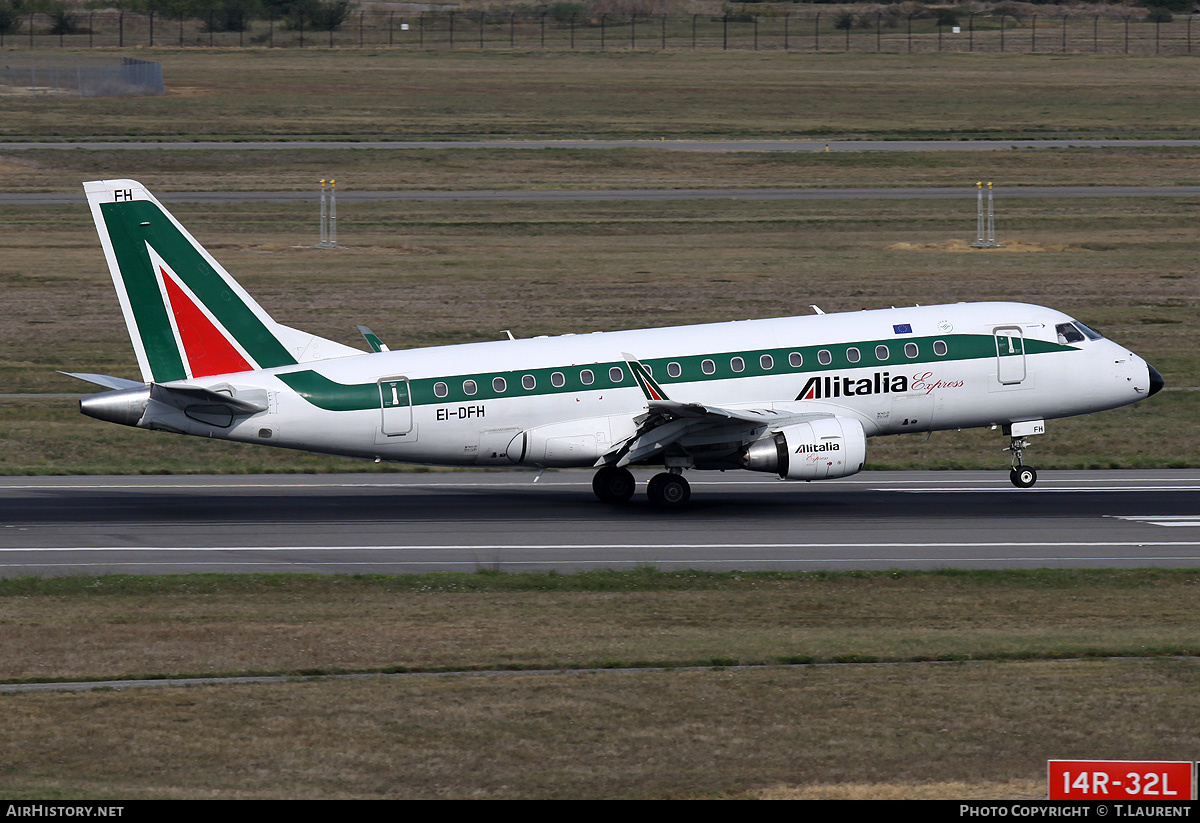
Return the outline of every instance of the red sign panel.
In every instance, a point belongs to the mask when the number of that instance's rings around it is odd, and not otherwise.
[[[1185,801],[1196,799],[1193,761],[1123,761],[1053,760],[1048,762],[1050,800],[1100,800]]]

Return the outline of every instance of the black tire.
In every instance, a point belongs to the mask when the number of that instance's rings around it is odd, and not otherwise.
[[[647,488],[647,493],[651,504],[658,508],[666,510],[678,510],[684,508],[690,500],[690,485],[683,476],[667,473],[661,473],[651,479]]]
[[[619,504],[627,502],[632,498],[636,487],[636,480],[630,471],[624,468],[617,468],[609,466],[599,469],[593,479],[593,490],[597,498],[604,503]]]
[[[1035,469],[1025,466],[1021,466],[1010,471],[1010,480],[1013,485],[1018,488],[1030,488],[1037,482],[1037,473]]]

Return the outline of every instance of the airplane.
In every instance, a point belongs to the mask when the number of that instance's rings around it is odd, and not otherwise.
[[[1030,437],[1045,433],[1045,421],[1120,407],[1152,396],[1164,387],[1163,377],[1141,357],[1060,311],[1024,303],[994,302],[902,307],[804,316],[545,337],[394,350],[363,326],[368,353],[276,322],[139,182],[117,178],[83,184],[143,379],[72,373],[109,390],[81,399],[81,413],[100,420],[153,430],[384,461],[447,466],[593,467],[595,497],[609,504],[627,503],[635,493],[634,465],[663,467],[645,487],[651,504],[668,511],[684,508],[692,495],[683,471],[743,469],[801,481],[848,477],[865,467],[867,437],[977,427],[1001,427],[1012,451],[1010,481],[1020,489],[1035,485],[1037,472],[1022,461]]]

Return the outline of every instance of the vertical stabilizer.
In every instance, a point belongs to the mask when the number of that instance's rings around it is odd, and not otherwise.
[[[355,349],[277,323],[140,183],[125,179],[85,182],[84,187],[144,381],[160,383],[196,377],[267,368],[362,353]]]

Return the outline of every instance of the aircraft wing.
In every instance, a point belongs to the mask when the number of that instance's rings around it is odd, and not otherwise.
[[[769,409],[760,410],[752,409],[731,409],[694,403],[682,403],[665,400],[663,401],[649,401],[648,406],[650,412],[668,415],[672,417],[706,421],[710,423],[717,423],[737,421],[753,423],[765,423],[770,421],[789,420],[795,417],[812,418],[812,414],[799,415],[774,411]]]
[[[670,400],[645,367],[627,353],[625,359],[635,379],[647,397],[647,413],[638,420],[638,427],[634,435],[618,444],[598,460],[596,465],[614,465],[620,467],[650,459],[686,438],[700,435],[723,436],[731,440],[757,441],[766,432],[807,420],[835,416],[826,412],[790,412],[771,409],[733,409],[697,403],[684,403]]]

